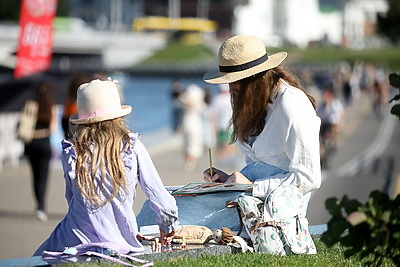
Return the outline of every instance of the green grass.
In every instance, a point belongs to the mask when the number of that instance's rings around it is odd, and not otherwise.
[[[358,61],[363,61],[364,63],[368,63],[381,64],[389,70],[394,71],[400,71],[400,47],[396,47],[381,49],[367,49],[362,51],[339,48],[327,48],[315,47],[302,50],[296,49],[289,49],[288,53],[295,61],[311,63],[323,63],[334,62],[347,61],[351,63]]]
[[[268,48],[268,53],[274,53],[278,51],[287,51],[289,55],[288,59],[293,62],[316,63],[333,63],[342,61],[346,61],[353,63],[358,60],[368,63],[381,64],[390,71],[400,72],[400,47],[395,47],[380,49],[353,50],[335,47],[312,47],[305,49],[301,49],[293,47],[284,47],[280,48]],[[188,44],[185,42],[174,41],[169,43],[164,49],[158,51],[142,63],[153,63],[157,62],[158,64],[176,62],[191,61],[216,60],[216,56],[214,52],[207,47],[201,44]]]
[[[179,42],[171,42],[163,49],[158,51],[153,55],[145,61],[151,62],[154,61],[160,62],[158,61],[170,61],[191,60],[198,60],[214,58],[215,56],[211,50],[204,46],[200,44],[186,44]]]
[[[154,266],[174,266],[211,267],[242,266],[326,266],[361,266],[365,266],[367,261],[372,259],[370,258],[360,260],[358,257],[352,257],[346,260],[343,255],[344,248],[338,245],[328,248],[322,243],[319,241],[315,242],[318,252],[316,255],[293,255],[284,257],[266,254],[247,253],[243,254],[230,254],[215,256],[208,255],[198,258],[172,258],[168,260],[154,262]],[[110,266],[117,266],[116,264],[108,263],[91,263],[84,266],[94,267],[97,266],[101,267]],[[387,260],[380,266],[396,266],[391,261]],[[67,264],[62,266],[79,266],[79,264]]]

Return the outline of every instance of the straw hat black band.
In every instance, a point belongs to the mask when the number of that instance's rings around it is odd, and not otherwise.
[[[256,66],[268,60],[268,58],[267,54],[266,54],[261,57],[247,63],[242,64],[238,65],[230,66],[223,66],[219,65],[219,71],[222,72],[234,72],[246,70]]]
[[[220,47],[218,54],[218,68],[206,72],[203,77],[204,81],[211,84],[229,84],[262,72],[279,66],[286,57],[287,53],[282,51],[274,54],[269,54],[267,57],[267,51],[264,43],[258,38],[250,36],[240,35],[236,35],[226,40]]]

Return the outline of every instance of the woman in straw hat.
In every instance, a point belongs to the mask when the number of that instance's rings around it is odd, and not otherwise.
[[[121,105],[118,87],[113,81],[94,80],[89,83],[82,84],[78,89],[77,95],[78,113],[71,116],[70,121],[72,125],[70,141],[62,140],[62,161],[66,186],[66,191],[65,195],[69,206],[69,210],[64,219],[60,222],[51,235],[34,254],[41,255],[44,250],[51,251],[63,251],[65,247],[72,247],[80,244],[101,243],[111,243],[133,252],[140,252],[145,250],[140,242],[143,237],[138,231],[135,215],[132,208],[136,193],[136,187],[138,183],[150,200],[151,208],[155,211],[156,219],[160,229],[162,243],[166,242],[173,237],[175,228],[178,222],[177,206],[173,197],[166,191],[147,151],[137,135],[129,131],[122,117],[132,112],[130,106]]]
[[[230,38],[223,43],[219,50],[219,69],[207,72],[203,78],[206,82],[214,84],[229,84],[233,112],[231,120],[233,130],[231,142],[238,141],[239,146],[246,157],[246,165],[240,172],[236,171],[232,174],[228,174],[220,170],[213,168],[213,176],[210,176],[210,168],[203,173],[205,181],[212,182],[237,183],[254,183],[252,194],[256,197],[265,197],[276,188],[281,185],[296,185],[305,195],[302,215],[305,216],[310,193],[320,187],[321,181],[321,175],[319,151],[319,136],[320,120],[317,116],[315,110],[316,104],[314,98],[306,92],[297,78],[281,65],[288,53],[284,52],[267,55],[265,46],[258,38],[239,35]]]

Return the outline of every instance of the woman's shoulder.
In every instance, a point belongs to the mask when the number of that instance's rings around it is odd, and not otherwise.
[[[306,96],[304,92],[300,89],[294,86],[289,84],[288,82],[281,80],[279,94],[287,98],[295,96],[295,97]]]
[[[308,114],[314,116],[315,112],[310,101],[307,96],[302,90],[290,85],[286,83],[281,83],[280,89],[275,102],[274,107],[275,110],[279,110],[283,116],[288,118],[289,121],[296,117],[301,116]]]
[[[291,107],[300,107],[298,106],[303,104],[301,103],[308,103],[310,102],[306,94],[300,89],[288,84],[289,83],[283,82],[282,81],[280,88],[277,98],[281,101],[282,105],[287,106],[287,105]]]

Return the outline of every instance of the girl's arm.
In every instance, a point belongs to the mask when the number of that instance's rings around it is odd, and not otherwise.
[[[178,224],[178,209],[174,198],[165,188],[148,152],[140,140],[136,139],[134,147],[134,152],[137,156],[138,170],[138,176],[139,182],[143,191],[149,200],[150,208],[155,212],[157,224],[166,234],[172,233]]]

